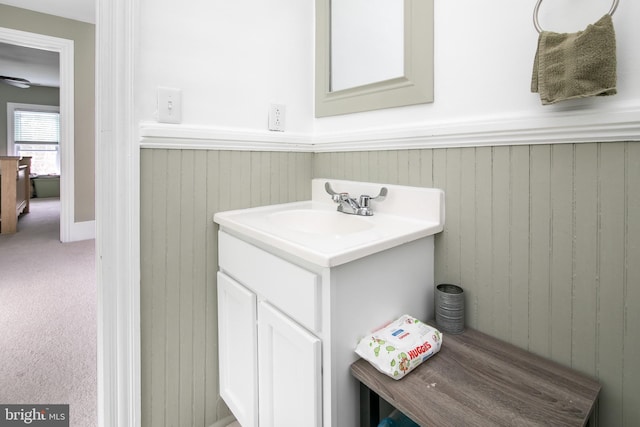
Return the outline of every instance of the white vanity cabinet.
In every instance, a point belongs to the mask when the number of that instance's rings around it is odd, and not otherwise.
[[[321,371],[321,341],[268,303],[260,302],[258,308],[258,325],[259,423],[261,427],[299,426],[320,427],[322,418]]]
[[[257,378],[258,373],[257,348],[257,335],[256,322],[257,318],[256,295],[223,273],[218,273],[218,314],[220,394],[242,426],[253,427],[258,426],[258,401]]]
[[[243,427],[273,427],[302,425],[312,427],[320,427],[322,418],[321,369],[321,340],[289,316],[296,316],[313,327],[316,323],[316,316],[304,313],[291,297],[296,294],[303,299],[317,299],[318,276],[293,265],[225,233],[220,232],[220,269],[218,276],[218,301],[219,355],[221,395]],[[310,301],[304,307],[313,309],[317,301]]]
[[[238,237],[219,231],[218,313],[220,374],[221,395],[242,427],[351,427],[359,425],[359,390],[357,382],[349,373],[349,367],[357,358],[354,350],[359,338],[384,323],[406,313],[425,319],[432,317],[433,291],[433,264],[424,260],[433,257],[433,237],[424,238],[342,265],[329,268],[315,267],[300,260],[299,266],[284,254],[285,259]]]
[[[257,303],[256,295],[223,273],[218,273],[220,364],[221,394],[243,427],[297,425],[320,426],[321,400],[321,344],[319,339],[301,327],[266,301]]]

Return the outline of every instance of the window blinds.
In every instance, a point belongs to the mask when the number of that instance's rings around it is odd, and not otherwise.
[[[59,144],[60,127],[59,113],[55,112],[16,110],[14,113],[14,140],[15,144]]]

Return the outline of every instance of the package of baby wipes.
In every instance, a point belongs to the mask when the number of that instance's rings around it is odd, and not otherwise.
[[[417,319],[405,314],[396,320],[377,330],[361,339],[356,348],[356,353],[369,362],[379,371],[395,379],[400,379],[440,350],[443,338],[441,332]]]

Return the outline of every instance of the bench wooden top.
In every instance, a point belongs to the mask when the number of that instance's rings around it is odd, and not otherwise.
[[[459,426],[585,426],[594,407],[601,387],[598,382],[573,370],[472,329],[468,329],[461,335],[444,335],[442,348],[438,353],[400,380],[395,380],[377,371],[370,363],[361,359],[352,364],[351,371],[354,377],[420,425],[432,427]]]

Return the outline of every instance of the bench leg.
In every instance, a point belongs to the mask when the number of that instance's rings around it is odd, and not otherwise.
[[[360,391],[361,401],[367,410],[361,412],[361,416],[366,419],[361,419],[361,427],[377,427],[380,421],[380,398],[377,393],[371,390],[364,384],[360,383]]]
[[[588,420],[587,425],[589,427],[598,427],[598,421],[599,415],[598,411],[599,407],[599,399],[596,399],[595,403]]]

